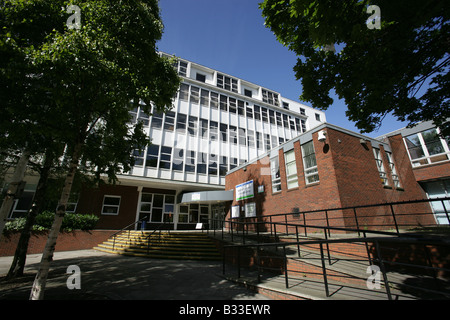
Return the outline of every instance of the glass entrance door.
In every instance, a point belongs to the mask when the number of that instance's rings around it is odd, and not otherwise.
[[[213,229],[222,229],[224,225],[225,213],[225,209],[224,205],[220,204],[216,204],[218,205],[212,205],[212,210],[211,208],[212,214],[212,221],[211,225]]]

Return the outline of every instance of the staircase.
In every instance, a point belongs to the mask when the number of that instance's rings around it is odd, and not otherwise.
[[[205,234],[194,232],[166,232],[156,233],[152,231],[123,231],[123,232],[99,245],[93,249],[105,252],[132,256],[163,259],[167,259],[210,260],[221,260],[222,258],[217,249],[214,241]]]

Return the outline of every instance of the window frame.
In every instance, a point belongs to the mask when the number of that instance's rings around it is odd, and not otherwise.
[[[309,141],[301,146],[302,152],[302,157],[304,169],[305,181],[306,185],[310,185],[312,184],[319,183],[320,181],[320,177],[318,171],[317,160],[313,141]],[[310,162],[306,159],[309,157],[314,157],[314,161],[312,162],[316,163],[312,166],[308,166],[308,162]],[[313,145],[312,146],[311,150],[314,152],[311,153],[306,153],[307,149],[305,148],[309,147],[309,144]],[[310,178],[316,176],[317,178],[311,182]]]
[[[105,194],[103,198],[101,215],[104,215],[115,216],[119,215],[120,210],[121,198],[121,197],[122,196]],[[106,204],[106,207],[110,207],[117,208],[117,212],[115,213],[105,212],[105,202],[106,198],[112,198],[119,199],[119,203],[118,205],[110,204]]]

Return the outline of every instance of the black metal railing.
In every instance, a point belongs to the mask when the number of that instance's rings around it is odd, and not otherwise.
[[[225,232],[231,235],[232,242],[235,236],[240,236],[243,245],[251,230],[254,230],[250,236],[259,238],[261,234],[269,232],[271,236],[276,238],[280,234],[288,235],[295,234],[299,238],[299,228],[303,228],[303,237],[311,237],[310,231],[315,230],[319,230],[326,238],[325,229],[328,234],[328,238],[332,236],[332,231],[339,232],[351,232],[356,233],[360,236],[366,233],[371,233],[385,235],[391,235],[410,234],[415,228],[432,227],[438,225],[432,224],[425,226],[422,224],[400,223],[406,217],[411,218],[412,217],[427,216],[434,219],[434,214],[430,207],[427,212],[417,212],[411,213],[410,211],[400,212],[394,208],[401,206],[407,206],[412,204],[423,203],[441,202],[443,210],[450,224],[449,208],[447,208],[444,201],[450,200],[450,196],[445,198],[416,200],[365,205],[350,207],[345,207],[276,214],[249,218],[235,218],[228,220],[220,220],[210,219],[210,225],[219,224],[224,225],[220,230],[215,229],[209,230],[215,237],[217,232],[222,232],[222,239]],[[342,216],[331,218],[330,212],[347,210],[352,213],[353,223],[349,223],[339,226],[337,220],[341,221],[350,218]],[[357,210],[372,209],[375,211],[380,208],[389,208],[389,214],[385,214],[365,212],[365,215],[360,215]],[[384,224],[364,224],[360,223],[362,219],[368,220],[380,219],[384,219]],[[392,224],[389,224],[386,217],[391,218]],[[313,235],[317,238],[317,232]],[[322,217],[318,216],[322,212]],[[284,233],[280,231],[284,228]]]
[[[146,237],[147,249],[147,254],[149,254],[150,250],[150,245],[151,241],[150,240],[155,233],[158,232],[158,242],[162,241],[161,240],[161,234],[164,226],[168,225],[170,222],[170,216],[166,216],[163,220],[163,222],[154,229],[153,232],[149,233],[150,234]],[[170,228],[168,228],[167,231],[170,235]]]
[[[382,275],[387,298],[392,301],[391,286],[395,285],[408,291],[421,292],[428,295],[450,298],[450,291],[441,285],[437,276],[437,272],[450,272],[450,268],[434,266],[431,261],[430,252],[426,246],[440,246],[450,250],[450,242],[445,239],[437,239],[406,237],[370,237],[366,238],[329,239],[317,240],[308,240],[289,242],[245,244],[227,245],[223,247],[223,274],[226,275],[226,270],[227,252],[234,251],[231,255],[236,260],[235,264],[237,267],[237,277],[241,278],[241,252],[245,249],[253,249],[254,253],[254,267],[257,272],[257,281],[261,282],[261,275],[264,269],[278,269],[261,264],[262,259],[261,252],[267,252],[275,247],[282,247],[283,254],[279,256],[283,261],[282,266],[286,288],[289,288],[289,283],[290,279],[299,278],[298,275],[291,275],[296,272],[288,269],[288,259],[294,259],[288,257],[286,253],[287,247],[292,246],[300,247],[305,246],[318,245],[319,247],[322,275],[325,294],[327,297],[331,297],[329,287],[326,262],[328,259],[328,266],[333,265],[329,256],[326,260],[324,246],[332,244],[355,243],[364,243],[367,249],[371,243],[374,250],[373,257],[368,252],[368,259],[345,259],[348,261],[366,261],[368,266],[377,265]],[[384,258],[381,249],[381,243],[399,243],[419,246],[423,246],[425,250],[428,264],[424,265],[408,262],[410,263],[391,261]],[[437,286],[433,289],[426,287],[409,285],[405,283],[398,283],[388,279],[387,265],[395,265],[404,268],[411,268],[431,271]],[[418,272],[423,278],[423,273]],[[271,259],[277,256],[271,255]]]
[[[140,219],[126,226],[120,230],[110,236],[113,237],[113,246],[112,250],[114,250],[115,246],[116,239],[117,235],[121,234],[125,231],[128,230],[128,241],[130,238],[131,229],[130,228],[135,226],[139,223],[145,222],[148,217],[148,216],[145,217]]]

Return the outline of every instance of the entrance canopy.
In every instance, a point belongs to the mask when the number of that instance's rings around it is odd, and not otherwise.
[[[234,196],[234,190],[229,190],[227,191],[205,191],[185,193],[181,194],[181,200],[178,202],[182,204],[195,203],[208,204],[212,204],[229,201],[232,201]]]

